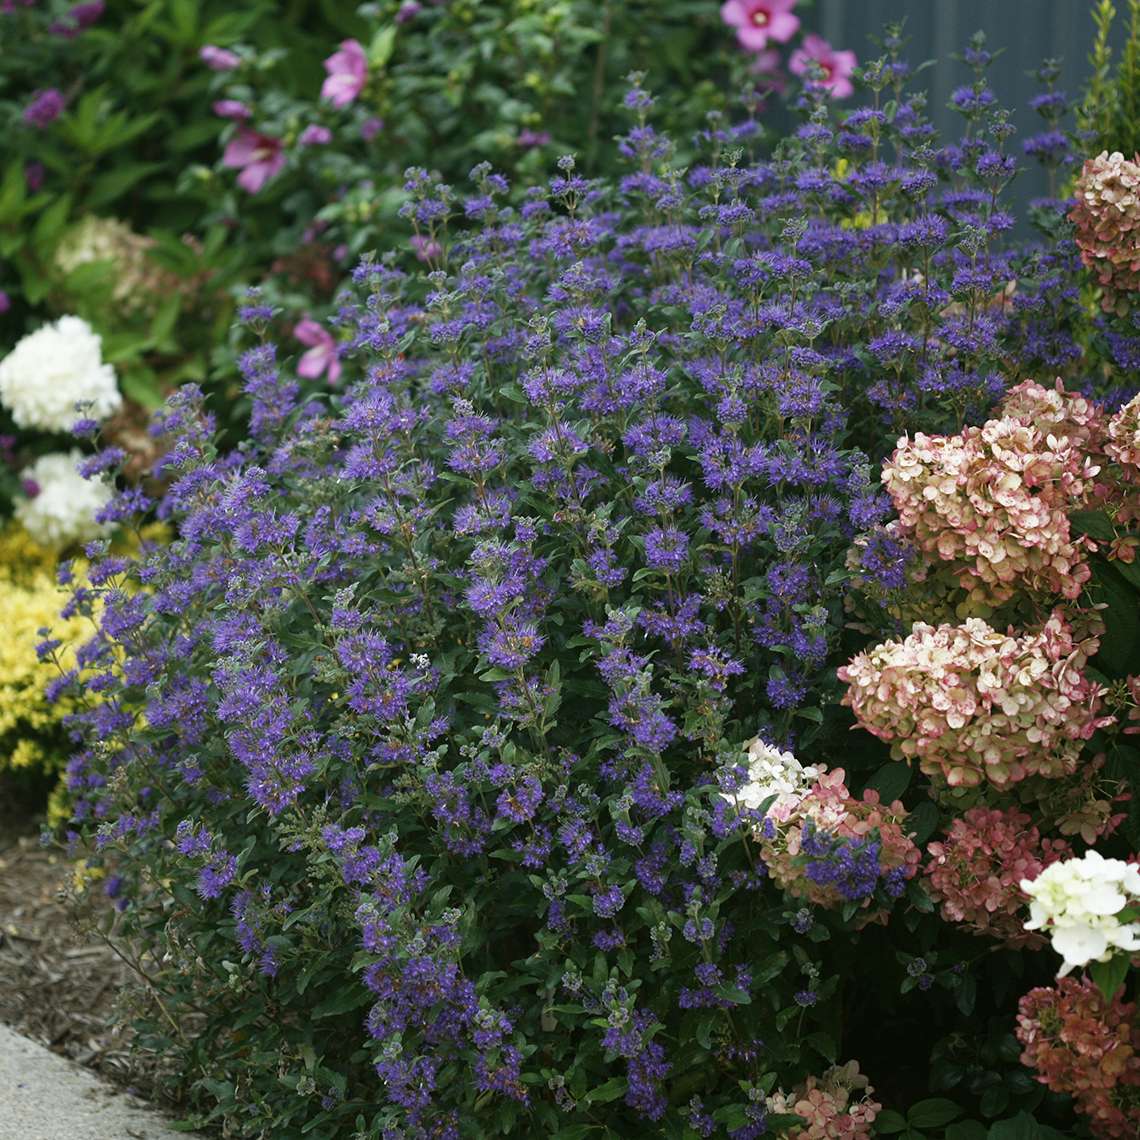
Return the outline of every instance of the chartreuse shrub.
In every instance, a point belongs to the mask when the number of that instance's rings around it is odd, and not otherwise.
[[[42,795],[62,770],[71,748],[61,719],[74,710],[74,703],[66,698],[50,704],[45,693],[53,673],[42,665],[33,650],[45,627],[53,627],[62,643],[59,658],[65,665],[74,666],[74,646],[85,638],[89,623],[78,614],[61,623],[59,613],[68,596],[56,580],[54,553],[34,543],[23,528],[11,522],[0,534],[0,626],[5,632],[0,649],[0,781],[10,796],[18,790],[31,795]]]
[[[1088,59],[1091,71],[1078,119],[1080,128],[1086,135],[1089,151],[1121,152],[1128,158],[1140,151],[1140,0],[1121,0],[1119,10],[1114,0],[1097,0],[1090,8],[1095,31],[1093,48]],[[1123,44],[1118,55],[1114,55],[1112,44],[1113,33],[1122,26]],[[1122,15],[1121,25],[1116,24],[1117,15]]]
[[[35,813],[49,802],[49,816],[55,823],[67,818],[68,810],[63,789],[57,786],[74,742],[64,722],[78,707],[72,699],[51,694],[52,683],[61,670],[82,668],[82,655],[76,652],[90,634],[90,616],[81,614],[74,605],[72,594],[57,577],[58,550],[39,544],[18,521],[10,521],[0,532],[0,625],[5,635],[0,648],[0,790],[10,806]],[[83,589],[90,589],[86,559],[78,559],[72,569]],[[161,525],[144,528],[148,542],[165,537]],[[115,543],[116,554],[136,549],[130,539]],[[50,626],[53,642],[35,651]]]
[[[947,1136],[1071,1136],[1072,1112],[1017,1063],[1016,998],[1055,969],[1045,955],[989,947],[929,886],[927,841],[966,816],[936,754],[912,765],[851,725],[835,670],[889,623],[920,556],[896,527],[877,470],[903,428],[949,437],[1031,392],[1117,383],[1112,362],[1136,343],[1081,303],[1082,268],[1058,203],[1040,207],[1053,236],[1047,246],[1014,242],[1001,193],[1017,169],[1006,120],[985,80],[986,50],[973,46],[974,82],[953,95],[966,123],[962,139],[938,145],[896,54],[865,68],[868,104],[841,114],[813,87],[798,129],[766,155],[751,121],[709,124],[701,157],[680,167],[640,85],[625,98],[635,124],[617,143],[627,173],[595,182],[564,156],[549,182],[517,190],[483,164],[464,193],[413,167],[403,183],[426,261],[364,260],[337,317],[347,339],[337,391],[305,398],[292,363],[263,339],[272,309],[247,305],[241,377],[251,408],[249,441],[223,454],[202,393],[185,386],[158,416],[171,544],[100,559],[74,608],[102,607],[97,632],[53,689],[85,705],[71,723],[83,744],[69,765],[74,840],[104,880],[157,1005],[139,1041],[178,1063],[200,1120],[223,1120],[231,1136],[564,1137]],[[1098,635],[1057,620],[1040,645],[1021,645],[1029,697],[1050,703],[1071,692]],[[1059,772],[999,747],[993,788],[1075,776],[1071,736],[1052,722]],[[980,841],[982,855],[1030,845],[1029,829],[1015,817]],[[103,515],[129,523],[151,506],[137,490],[121,493]],[[1080,639],[1081,660],[1050,656],[1064,638]],[[1039,655],[1054,686],[1032,687]]]

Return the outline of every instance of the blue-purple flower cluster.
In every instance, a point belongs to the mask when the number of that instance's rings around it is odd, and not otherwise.
[[[842,929],[854,970],[860,936],[845,918],[785,897],[765,874],[754,827],[719,790],[757,732],[824,760],[841,735],[833,670],[843,653],[848,548],[888,513],[872,471],[902,428],[954,428],[1027,373],[1083,380],[1075,249],[1063,239],[1042,250],[1013,240],[1000,192],[1016,169],[1006,121],[983,77],[953,97],[969,127],[961,141],[939,146],[897,58],[867,69],[872,104],[840,116],[809,97],[800,129],[761,158],[756,123],[709,123],[700,160],[680,165],[639,87],[629,104],[640,120],[621,146],[632,168],[617,184],[591,181],[566,157],[551,182],[516,192],[481,166],[469,199],[419,169],[407,174],[408,212],[439,247],[422,272],[366,259],[339,314],[346,379],[339,394],[307,393],[267,342],[241,359],[251,437],[222,454],[201,394],[185,387],[157,418],[166,491],[158,508],[176,537],[106,575],[74,604],[97,615],[100,630],[60,688],[89,689],[70,772],[77,840],[94,841],[121,881],[122,921],[143,941],[172,924],[192,944],[155,983],[206,1012],[199,1088],[253,1130],[267,1100],[287,1098],[289,1127],[315,1137],[587,1136],[597,1122],[619,1135],[680,1135],[691,1117],[702,1135],[742,1138],[765,1131],[765,1095],[858,1050],[859,1039],[831,1035],[841,976],[819,985],[828,929]],[[805,831],[806,875],[851,902],[903,894],[904,880],[880,882],[878,844]],[[864,547],[862,572],[896,588],[907,554],[882,536]],[[109,513],[124,519],[148,506],[130,491]],[[251,1064],[239,1014],[273,1071]],[[1062,147],[1036,141],[1033,153],[1061,165]]]

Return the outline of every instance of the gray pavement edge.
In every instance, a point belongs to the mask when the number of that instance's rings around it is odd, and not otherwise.
[[[196,1134],[170,1131],[167,1119],[138,1100],[98,1079],[94,1074],[0,1024],[0,1140],[192,1140]]]

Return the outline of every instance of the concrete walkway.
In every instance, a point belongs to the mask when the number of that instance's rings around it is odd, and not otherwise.
[[[90,1072],[0,1025],[0,1140],[186,1140],[198,1134],[170,1131],[164,1117],[98,1079]]]

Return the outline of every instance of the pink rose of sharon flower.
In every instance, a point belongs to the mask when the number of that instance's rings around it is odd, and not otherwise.
[[[854,89],[850,79],[858,62],[854,52],[847,50],[834,50],[828,42],[818,35],[810,34],[804,37],[802,46],[792,53],[789,63],[790,70],[801,77],[806,75],[812,62],[824,72],[824,77],[818,84],[826,89],[836,98],[843,98],[851,95]]]
[[[281,141],[242,126],[226,146],[223,156],[223,165],[241,170],[237,184],[251,194],[257,194],[265,183],[279,172],[285,161]]]
[[[294,327],[294,335],[302,344],[309,346],[309,350],[302,355],[297,370],[299,376],[309,379],[315,379],[327,372],[329,383],[336,383],[340,377],[341,369],[337,345],[331,334],[318,322],[310,318],[305,318]]]
[[[236,69],[241,63],[240,57],[233,52],[215,45],[207,44],[200,49],[199,57],[206,66],[212,70],[222,72]]]
[[[364,49],[358,41],[350,39],[342,42],[339,50],[324,61],[324,68],[328,74],[321,88],[321,98],[329,100],[334,107],[341,108],[349,105],[357,98],[364,87],[367,79],[367,61]]]
[[[721,9],[723,21],[736,30],[737,37],[742,46],[753,51],[760,51],[766,48],[770,41],[784,43],[791,39],[798,29],[801,21],[791,12],[798,0],[726,0]]]
[[[332,133],[328,128],[318,124],[310,124],[301,133],[297,142],[302,146],[323,145],[328,144],[332,138]]]
[[[237,120],[244,120],[250,118],[251,113],[248,107],[240,101],[231,99],[217,100],[213,105],[214,114],[220,117]]]

